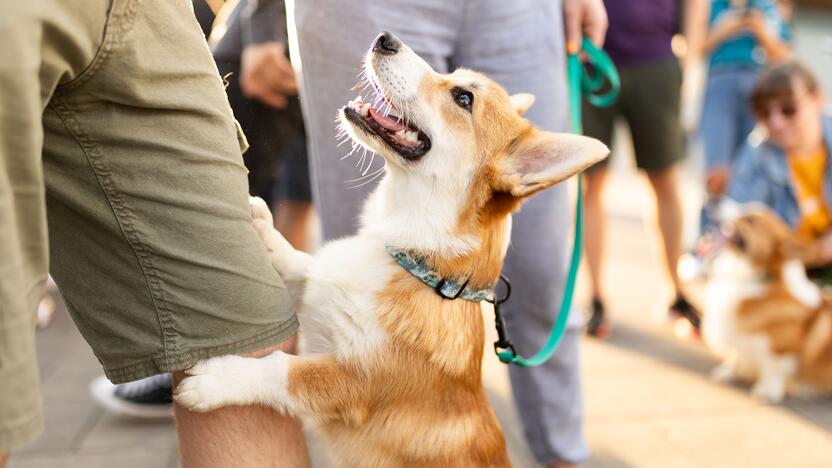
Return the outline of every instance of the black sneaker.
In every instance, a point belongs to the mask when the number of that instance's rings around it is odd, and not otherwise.
[[[170,374],[161,374],[136,381],[118,385],[114,385],[104,376],[97,377],[91,384],[91,391],[94,398],[102,407],[116,414],[133,417],[155,419],[168,418],[172,417],[172,380]]]
[[[701,320],[699,314],[696,310],[682,295],[678,295],[674,303],[669,308],[669,313],[673,316],[686,319],[698,334],[701,324]]]
[[[612,331],[610,326],[605,317],[605,309],[603,304],[599,298],[596,297],[592,299],[591,310],[592,308],[591,315],[586,327],[587,333],[589,335],[601,339],[606,339],[611,335]]]

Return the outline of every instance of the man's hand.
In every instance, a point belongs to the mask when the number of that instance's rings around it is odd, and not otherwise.
[[[563,4],[567,51],[571,54],[579,51],[582,40],[582,36],[586,35],[592,43],[599,47],[602,47],[608,26],[608,20],[605,8],[602,0],[564,0]]]
[[[264,43],[247,45],[243,50],[241,58],[240,85],[242,92],[246,97],[255,98],[270,106],[277,108],[284,108],[287,104],[286,96],[296,94],[297,90],[294,73],[290,63],[286,57],[284,45],[279,42],[268,42]]]

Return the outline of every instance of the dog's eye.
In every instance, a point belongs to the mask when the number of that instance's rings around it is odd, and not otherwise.
[[[456,87],[450,90],[456,104],[462,108],[470,112],[472,109],[474,97],[472,93],[460,87]]]

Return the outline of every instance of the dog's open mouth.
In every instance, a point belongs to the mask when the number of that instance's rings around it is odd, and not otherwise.
[[[737,249],[742,252],[746,249],[746,242],[743,236],[736,232],[728,237],[728,242]]]
[[[418,159],[429,151],[431,146],[430,140],[424,132],[402,118],[390,113],[386,113],[374,108],[370,103],[364,103],[362,97],[358,96],[344,107],[344,113],[347,118],[367,133],[376,135],[386,144],[406,159],[412,161]]]

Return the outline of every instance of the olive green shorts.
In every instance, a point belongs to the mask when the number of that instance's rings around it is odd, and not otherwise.
[[[650,172],[668,169],[683,157],[682,140],[682,132],[680,124],[680,102],[682,78],[680,66],[676,58],[670,58],[655,62],[621,67],[619,71],[621,82],[621,92],[619,98],[612,106],[604,108],[594,107],[584,100],[583,111],[584,134],[598,139],[611,147],[615,120],[620,117],[624,118],[628,124],[631,134],[637,167]],[[593,167],[601,167],[609,161],[606,159]]]
[[[118,383],[186,368],[210,356],[251,351],[281,342],[298,328],[285,288],[251,224],[246,173],[241,155],[245,142],[234,121],[218,72],[193,14],[191,0],[0,0],[0,241],[0,453],[28,441],[42,426],[34,345],[34,312],[50,271],[75,322],[112,381]]]

